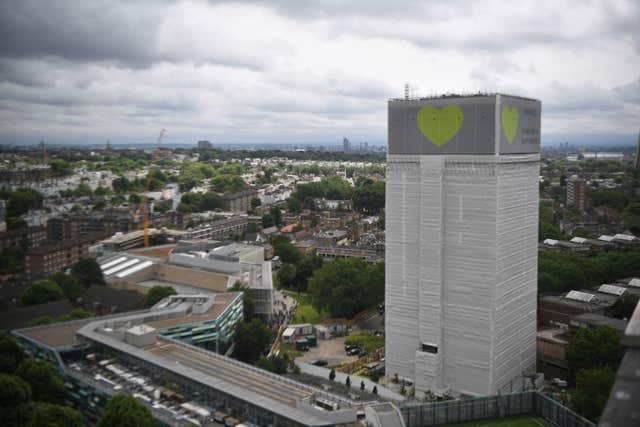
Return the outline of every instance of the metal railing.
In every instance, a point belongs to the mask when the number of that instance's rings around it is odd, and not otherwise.
[[[557,427],[596,427],[594,423],[580,416],[558,402],[536,391],[524,392],[446,401],[425,403],[411,402],[402,404],[400,409],[407,427],[441,426],[464,422],[519,416],[525,415],[542,417]]]

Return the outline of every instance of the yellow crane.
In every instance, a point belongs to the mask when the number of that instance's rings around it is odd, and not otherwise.
[[[166,130],[162,129],[158,137],[156,146],[153,152],[149,168],[146,179],[145,192],[141,200],[140,212],[141,212],[143,219],[143,239],[145,248],[149,247],[148,213],[147,204],[147,194],[150,190],[150,186],[153,173],[153,169],[159,153],[159,149]]]

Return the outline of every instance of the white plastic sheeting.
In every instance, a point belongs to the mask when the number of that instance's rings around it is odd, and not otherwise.
[[[603,284],[599,287],[598,291],[604,293],[617,296],[621,296],[625,294],[627,291],[627,289],[623,287],[614,285],[607,284]]]
[[[136,258],[132,258],[134,259],[129,259],[126,261],[118,264],[102,272],[106,276],[107,276],[129,267],[139,262],[140,262],[140,260]]]
[[[143,262],[135,265],[117,274],[116,275],[117,278],[122,278],[141,270],[150,266],[153,265],[153,261],[145,261]]]
[[[535,371],[535,359],[539,154],[505,156],[481,155],[392,155],[388,156],[386,201],[386,371],[389,376],[398,376],[414,380],[417,390],[441,393],[448,389],[471,394],[489,394],[520,390],[524,385],[524,374]]]
[[[579,291],[571,290],[573,291],[568,292],[565,298],[576,301],[585,302],[589,303],[592,302],[597,299],[596,295]]]

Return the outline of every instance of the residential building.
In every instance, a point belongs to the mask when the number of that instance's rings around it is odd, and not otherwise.
[[[531,384],[526,378],[536,370],[536,321],[540,121],[541,103],[536,100],[496,94],[389,100],[386,196],[386,275],[385,279],[386,375],[409,379],[415,384],[416,393],[487,395],[523,390]]]
[[[589,207],[586,181],[575,175],[566,180],[566,203],[567,207],[572,208],[581,213],[584,213]]]
[[[239,192],[223,194],[222,198],[223,202],[223,208],[225,211],[236,212],[246,212],[251,209],[251,199],[257,196],[258,192],[254,189],[246,189]]]
[[[30,250],[25,253],[25,273],[36,275],[46,275],[66,269],[82,259],[89,257],[89,247],[98,242],[104,237],[104,233],[93,233],[73,239],[52,243],[45,244]]]
[[[31,227],[21,228],[4,232],[0,232],[0,250],[15,249],[26,249],[39,247],[47,241],[47,228],[44,226],[40,226],[36,227]]]

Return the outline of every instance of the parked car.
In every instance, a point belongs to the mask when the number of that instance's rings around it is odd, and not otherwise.
[[[316,359],[312,361],[311,360],[311,364],[317,366],[326,366],[328,365],[328,361],[323,359]]]
[[[361,351],[361,350],[358,346],[352,348],[346,352],[348,356],[349,355],[351,356],[354,355],[358,355]]]
[[[358,354],[357,353],[358,357],[362,358],[363,357],[368,356],[368,352],[367,352],[363,350],[361,350]]]

